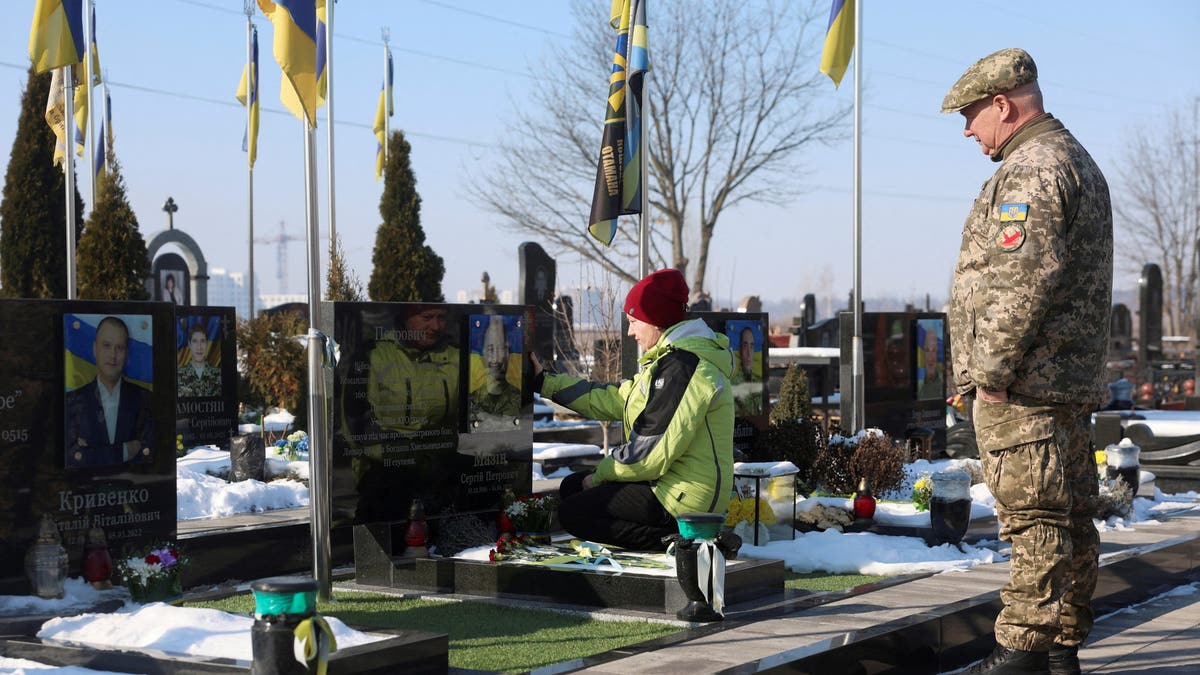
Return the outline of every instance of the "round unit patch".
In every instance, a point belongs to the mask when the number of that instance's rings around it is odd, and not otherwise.
[[[997,244],[1003,251],[1012,251],[1017,249],[1022,245],[1026,238],[1026,233],[1023,227],[1018,223],[1012,223],[1010,222],[1003,227],[995,239]]]

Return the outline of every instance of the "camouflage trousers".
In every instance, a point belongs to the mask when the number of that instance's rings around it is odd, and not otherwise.
[[[1081,406],[1047,405],[1013,396],[1007,404],[992,404],[976,400],[973,414],[986,483],[996,500],[1001,539],[1011,543],[1010,581],[1001,591],[1003,607],[995,623],[996,642],[1013,650],[1044,651],[1054,645],[1076,646],[1082,643],[1092,628],[1094,616],[1091,600],[1096,584],[1100,542],[1093,520],[1096,511],[1098,487],[1095,462],[1090,451],[1090,409]]]

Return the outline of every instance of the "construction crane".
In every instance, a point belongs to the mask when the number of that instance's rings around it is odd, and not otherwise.
[[[286,225],[284,220],[280,220],[279,225],[280,229],[278,235],[253,239],[256,243],[277,244],[277,279],[279,286],[278,292],[285,295],[288,291],[287,243],[291,241],[304,241],[306,237],[289,235],[286,231]]]

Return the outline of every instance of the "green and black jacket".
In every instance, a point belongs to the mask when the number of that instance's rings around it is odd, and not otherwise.
[[[617,383],[597,383],[566,375],[546,374],[539,388],[542,395],[591,419],[622,421],[625,441],[600,462],[593,477],[594,483],[650,481],[657,499],[672,516],[690,512],[725,513],[732,490],[734,405],[730,382],[733,364],[727,336],[715,334],[702,320],[694,319],[674,325],[639,360],[640,371],[633,379]]]

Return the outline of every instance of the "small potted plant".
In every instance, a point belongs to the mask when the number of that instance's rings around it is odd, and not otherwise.
[[[181,577],[183,568],[187,563],[187,559],[177,547],[167,544],[156,544],[143,551],[119,561],[118,570],[134,601],[142,603],[167,601],[182,596]]]

